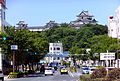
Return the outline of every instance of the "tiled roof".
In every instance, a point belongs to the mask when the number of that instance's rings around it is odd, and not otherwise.
[[[46,27],[42,26],[34,26],[30,27],[27,27],[27,29],[44,29]]]

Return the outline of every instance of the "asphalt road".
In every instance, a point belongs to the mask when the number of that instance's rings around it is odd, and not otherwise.
[[[72,73],[60,75],[60,73],[59,72],[55,72],[53,76],[51,75],[46,76],[39,74],[34,74],[30,75],[27,77],[21,78],[9,79],[5,79],[5,81],[78,81],[79,77],[79,75],[77,74],[72,74]]]

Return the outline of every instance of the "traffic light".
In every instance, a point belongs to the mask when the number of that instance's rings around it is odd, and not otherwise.
[[[3,40],[6,40],[7,38],[8,37],[3,37]]]
[[[13,40],[13,37],[4,37],[1,39],[6,40]]]
[[[13,37],[9,37],[3,36],[5,37],[0,37],[0,40],[5,40],[3,41],[8,40],[14,40],[14,38]]]

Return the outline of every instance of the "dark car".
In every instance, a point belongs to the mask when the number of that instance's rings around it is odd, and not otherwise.
[[[40,72],[42,74],[44,74],[45,70],[45,66],[43,65],[41,65]]]

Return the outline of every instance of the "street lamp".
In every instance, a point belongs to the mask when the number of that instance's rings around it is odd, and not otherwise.
[[[117,28],[117,33],[116,31],[117,35],[117,45],[118,43],[117,48],[117,66],[119,69],[119,57],[118,53],[119,55],[118,49],[119,51],[119,29],[118,22],[118,18],[116,16],[116,20],[115,20]]]

